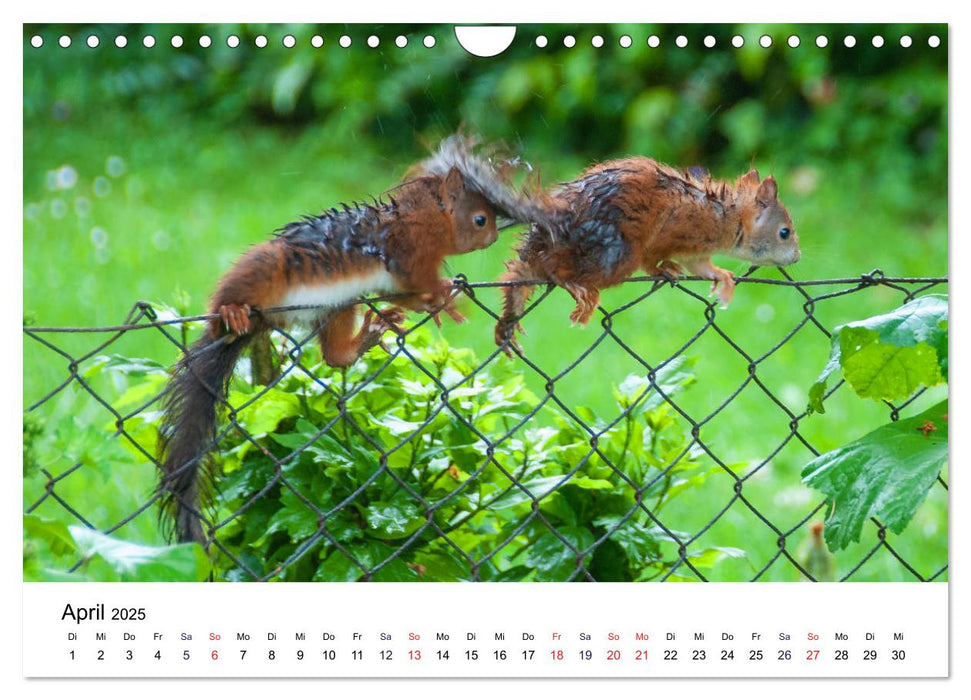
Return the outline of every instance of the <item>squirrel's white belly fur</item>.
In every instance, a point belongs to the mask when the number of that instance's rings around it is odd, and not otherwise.
[[[395,281],[388,271],[383,268],[362,276],[343,278],[312,285],[299,285],[289,290],[278,305],[282,306],[335,307],[342,306],[366,294],[386,294],[398,291]],[[285,312],[284,316],[289,323],[296,323],[310,326],[320,316],[323,308],[307,308]]]

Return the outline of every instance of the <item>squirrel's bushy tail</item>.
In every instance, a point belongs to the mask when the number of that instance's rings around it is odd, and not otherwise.
[[[208,334],[193,344],[175,369],[163,398],[164,417],[159,430],[159,450],[162,474],[158,489],[162,499],[161,518],[164,532],[182,542],[197,542],[206,546],[207,538],[203,528],[204,515],[210,479],[208,454],[215,440],[217,407],[224,399],[238,358],[254,334],[236,337],[226,336],[214,341]]]

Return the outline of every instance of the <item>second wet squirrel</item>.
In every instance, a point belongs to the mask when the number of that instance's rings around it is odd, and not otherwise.
[[[398,308],[376,314],[369,310],[356,332],[357,299],[365,293],[399,293],[398,306],[434,313],[443,310],[458,320],[462,317],[452,308],[452,283],[439,276],[444,257],[485,248],[497,240],[496,214],[519,223],[542,220],[544,210],[508,183],[508,170],[474,152],[472,139],[457,135],[446,139],[436,153],[413,169],[383,202],[345,206],[283,226],[272,240],[250,247],[221,279],[211,299],[208,332],[192,346],[175,369],[164,396],[164,417],[158,434],[162,475],[158,491],[163,503],[163,518],[172,523],[177,540],[205,543],[206,457],[216,440],[216,414],[225,397],[238,357],[254,336],[299,321],[317,331],[324,361],[335,368],[351,365],[404,317]],[[273,307],[310,307],[275,311]]]
[[[787,265],[799,261],[800,251],[791,216],[778,197],[778,185],[772,176],[762,179],[754,168],[731,184],[715,180],[701,167],[682,171],[645,157],[631,157],[593,165],[575,180],[561,184],[547,199],[547,221],[533,224],[518,249],[518,259],[508,262],[503,282],[519,283],[503,288],[503,311],[495,330],[495,341],[508,354],[519,347],[515,332],[534,286],[523,282],[542,278],[566,289],[577,302],[570,320],[585,325],[599,304],[599,290],[617,284],[639,269],[674,279],[686,270],[713,281],[712,288],[724,305],[731,300],[735,284],[731,273],[710,263],[711,255],[720,253],[761,265]]]

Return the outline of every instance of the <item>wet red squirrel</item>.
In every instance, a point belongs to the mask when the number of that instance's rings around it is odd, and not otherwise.
[[[787,265],[799,261],[800,251],[791,216],[778,197],[778,186],[773,176],[762,179],[754,168],[731,184],[712,179],[706,170],[697,167],[682,171],[644,157],[631,157],[593,165],[572,181],[562,184],[545,198],[546,216],[534,222],[518,248],[518,258],[507,262],[503,291],[503,310],[495,329],[495,342],[510,356],[514,347],[522,352],[515,334],[534,285],[528,282],[541,279],[564,288],[577,302],[570,321],[586,325],[599,303],[601,289],[618,284],[638,270],[675,279],[686,271],[713,281],[712,290],[726,306],[732,298],[735,285],[731,272],[711,264],[711,255],[720,253],[761,265]]]
[[[436,153],[412,169],[384,201],[336,208],[283,226],[271,240],[250,247],[220,279],[209,305],[210,319],[206,334],[191,346],[175,369],[164,396],[164,416],[159,433],[163,525],[180,541],[207,544],[210,537],[203,512],[209,501],[208,454],[216,440],[217,411],[225,401],[228,385],[241,353],[257,335],[298,322],[316,329],[324,361],[332,367],[349,367],[404,318],[402,308],[436,313],[443,310],[458,321],[462,317],[453,307],[452,283],[439,275],[444,258],[488,247],[497,240],[496,214],[512,221],[526,223],[544,219],[544,208],[510,183],[509,169],[475,151],[472,138],[456,134],[443,141]],[[368,310],[358,328],[356,300],[365,294],[395,294],[398,307],[378,313]],[[273,308],[296,306],[303,309],[278,311]]]

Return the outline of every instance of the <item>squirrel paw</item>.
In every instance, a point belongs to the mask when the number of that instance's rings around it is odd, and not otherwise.
[[[397,308],[393,308],[376,312],[369,308],[365,313],[362,324],[362,329],[369,333],[374,333],[383,334],[389,330],[399,334],[403,333],[404,331],[400,324],[405,320],[406,316],[404,311]]]
[[[577,303],[576,307],[569,317],[572,324],[578,324],[585,326],[600,303],[600,295],[598,289],[593,289],[570,283],[563,286],[571,295]]]
[[[522,348],[516,336],[516,331],[525,335],[525,331],[522,326],[518,321],[500,319],[495,326],[494,337],[496,345],[500,347],[503,353],[509,358],[513,357],[514,351],[523,354]]]
[[[711,289],[710,295],[715,295],[721,303],[720,308],[727,308],[733,297],[735,286],[734,278],[731,273],[724,270],[725,274],[719,276],[713,281]]]
[[[359,338],[359,351],[361,355],[376,344],[390,354],[392,352],[382,340],[382,336],[389,331],[394,331],[397,335],[405,332],[400,324],[405,320],[405,314],[401,309],[394,308],[376,312],[370,308],[365,312],[358,338]]]
[[[450,282],[443,282],[443,293],[437,294],[426,294],[421,297],[424,307],[424,311],[430,314],[437,327],[441,327],[442,325],[440,314],[444,312],[455,322],[461,324],[466,320],[466,317],[455,308],[455,298],[458,294],[458,290],[452,288]]]
[[[661,276],[672,282],[676,281],[685,274],[684,268],[676,262],[669,260],[665,260],[656,266],[656,274]]]
[[[236,335],[241,335],[249,333],[251,328],[250,319],[251,307],[247,304],[227,304],[219,307],[218,312],[222,319],[223,324],[226,330],[231,332]]]

